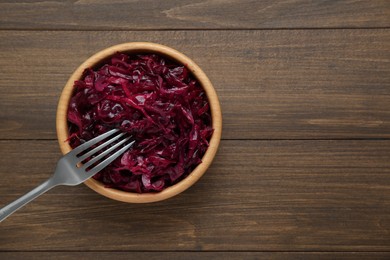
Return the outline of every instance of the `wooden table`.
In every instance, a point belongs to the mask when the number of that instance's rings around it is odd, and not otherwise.
[[[111,45],[133,41],[152,41],[170,46],[186,54],[201,66],[211,79],[220,97],[224,119],[223,138],[218,154],[212,166],[199,182],[181,195],[160,203],[141,205],[121,203],[104,198],[83,185],[76,187],[58,187],[39,198],[0,224],[0,259],[258,259],[324,259],[345,258],[390,259],[390,1],[272,1],[189,1],[81,1],[0,1],[0,205],[4,205],[28,191],[50,176],[60,154],[55,131],[55,110],[60,93],[68,77],[81,62],[94,53]]]

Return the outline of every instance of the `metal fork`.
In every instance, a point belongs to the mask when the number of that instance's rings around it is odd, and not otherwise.
[[[0,222],[26,204],[52,188],[59,185],[75,186],[87,180],[107,166],[119,156],[122,154],[133,145],[134,141],[127,144],[131,137],[126,137],[102,152],[98,154],[97,153],[107,146],[118,140],[126,134],[122,133],[117,134],[120,130],[114,129],[103,134],[77,147],[65,155],[58,161],[54,174],[46,181],[34,189],[18,199],[1,209],[0,210]],[[92,147],[110,136],[108,140],[89,151]],[[105,157],[123,145],[125,145],[107,158]],[[81,163],[89,158],[92,158],[84,164]],[[90,156],[97,154],[94,158]],[[105,159],[101,162],[98,162],[103,159]]]

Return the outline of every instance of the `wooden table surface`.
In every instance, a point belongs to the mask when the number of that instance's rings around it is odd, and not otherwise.
[[[306,1],[302,0],[264,1],[173,0],[169,1],[80,1],[0,1],[0,205],[5,205],[31,189],[49,177],[60,155],[55,132],[55,111],[60,92],[73,70],[93,53],[115,44],[134,41],[152,41],[170,46],[186,54],[201,66],[214,84],[220,98],[223,115],[223,135],[219,151],[213,165],[197,184],[177,197],[158,203],[141,205],[121,203],[102,197],[85,186],[55,188],[31,203],[0,224],[0,259],[259,259],[332,259],[337,258],[390,259],[390,1]]]

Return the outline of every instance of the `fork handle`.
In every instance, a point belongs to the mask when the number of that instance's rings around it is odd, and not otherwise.
[[[56,184],[51,177],[50,178],[37,187],[32,190],[18,199],[9,204],[1,209],[0,210],[0,222],[1,222],[14,212],[19,209],[23,206],[39,196],[52,188],[57,185]]]

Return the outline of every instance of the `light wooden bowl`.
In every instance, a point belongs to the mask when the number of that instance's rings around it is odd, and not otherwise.
[[[57,135],[60,148],[63,154],[68,153],[72,149],[67,141],[68,137],[67,110],[72,93],[75,80],[81,79],[83,72],[86,68],[93,68],[104,62],[107,58],[118,52],[122,52],[130,54],[139,53],[154,53],[168,58],[186,66],[201,84],[205,91],[209,101],[212,119],[212,125],[214,132],[211,138],[209,147],[202,159],[202,163],[197,166],[187,177],[178,183],[163,190],[157,193],[147,193],[141,194],[123,191],[110,188],[105,188],[102,183],[91,178],[84,183],[98,193],[112,199],[130,203],[144,203],[160,201],[174,196],[182,192],[194,184],[206,171],[210,165],[217,151],[220,142],[222,127],[222,118],[219,100],[215,91],[209,79],[197,64],[185,55],[173,49],[163,45],[146,42],[132,42],[113,46],[99,52],[94,55],[81,64],[71,76],[67,82],[61,94],[57,110],[56,123]]]

